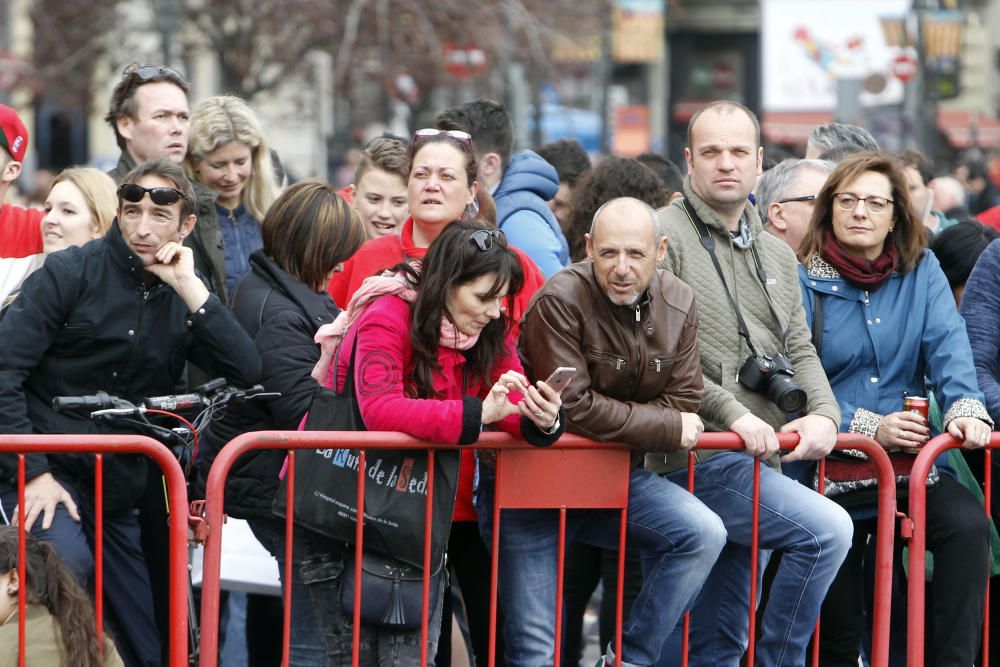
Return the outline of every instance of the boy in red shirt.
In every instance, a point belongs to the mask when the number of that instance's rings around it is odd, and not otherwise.
[[[0,164],[0,258],[21,258],[40,253],[43,249],[41,222],[45,212],[37,209],[27,209],[16,205],[3,203],[11,184],[17,179],[21,172],[23,159],[27,151],[28,135],[26,127],[13,109],[4,105],[0,105]]]

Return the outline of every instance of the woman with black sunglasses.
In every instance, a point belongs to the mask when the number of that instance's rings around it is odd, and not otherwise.
[[[520,255],[507,245],[504,234],[479,221],[454,221],[446,224],[430,247],[419,268],[405,262],[364,283],[331,333],[347,329],[339,345],[344,353],[337,356],[337,391],[343,391],[352,363],[359,411],[368,430],[402,432],[430,442],[468,444],[477,441],[484,427],[492,425],[539,446],[552,444],[562,432],[560,395],[541,382],[531,386],[524,375],[512,338],[513,323],[506,309],[507,296],[522,289],[524,279]],[[321,577],[306,582],[327,641],[329,665],[349,665],[351,660],[352,617],[341,607],[341,576]],[[367,623],[361,629],[361,664],[417,664],[420,654],[420,629],[395,631]],[[342,561],[350,546],[309,535],[307,560]],[[438,604],[429,611],[428,657],[434,657],[441,626],[443,595],[437,593]],[[453,561],[465,560],[468,553],[455,551]],[[435,493],[446,493],[435,482]],[[438,452],[439,459],[455,454]]]

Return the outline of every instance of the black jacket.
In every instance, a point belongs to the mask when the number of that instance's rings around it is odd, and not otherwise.
[[[0,433],[97,433],[100,429],[86,416],[58,413],[50,407],[54,395],[85,395],[103,391],[136,402],[147,396],[174,393],[187,361],[194,362],[243,387],[254,384],[260,372],[260,360],[251,340],[222,302],[214,295],[196,312],[191,314],[181,298],[167,285],[158,280],[144,285],[142,264],[125,243],[116,221],[104,238],[48,255],[43,266],[25,281],[20,297],[5,311],[0,330]],[[91,477],[93,457],[89,454],[29,455],[26,462],[28,479],[48,471],[73,484]],[[115,475],[109,468],[105,493],[108,512],[128,509],[145,484],[145,475],[125,457],[117,457],[121,474]],[[16,482],[16,459],[12,454],[0,456],[0,480]]]
[[[339,312],[327,292],[317,293],[290,275],[258,250],[250,256],[251,270],[238,285],[233,304],[236,316],[253,338],[262,360],[261,382],[267,391],[281,392],[281,398],[266,404],[244,404],[230,407],[221,421],[213,423],[203,435],[197,476],[192,497],[203,497],[205,480],[218,451],[233,438],[248,431],[267,430],[296,430],[319,386],[310,374],[321,354],[314,340],[315,331],[322,325],[332,321]],[[273,518],[271,504],[279,482],[278,475],[285,456],[285,450],[264,450],[245,454],[236,461],[228,477],[225,496],[226,513],[238,518]]]

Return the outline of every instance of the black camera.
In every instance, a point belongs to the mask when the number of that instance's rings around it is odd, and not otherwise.
[[[739,383],[751,390],[764,394],[786,414],[800,413],[806,406],[807,397],[805,392],[792,378],[795,373],[790,360],[781,353],[772,357],[761,355],[748,357],[740,368],[737,379]]]

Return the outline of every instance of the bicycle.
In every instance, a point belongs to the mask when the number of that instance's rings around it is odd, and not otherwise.
[[[260,384],[244,390],[231,386],[223,378],[217,378],[188,393],[143,398],[138,405],[120,397],[103,392],[81,396],[55,396],[52,401],[52,408],[58,412],[86,412],[95,423],[152,437],[171,449],[179,462],[189,484],[197,458],[200,431],[212,421],[221,418],[227,407],[235,403],[259,400],[267,401],[280,397],[278,392],[266,392]],[[199,663],[200,634],[189,561],[188,570],[189,664],[193,667]],[[150,416],[179,421],[182,426],[168,427],[150,420]],[[200,504],[196,501],[192,506],[194,516],[199,518],[201,511]],[[189,547],[201,538],[189,530]],[[177,412],[193,415],[190,419]]]

